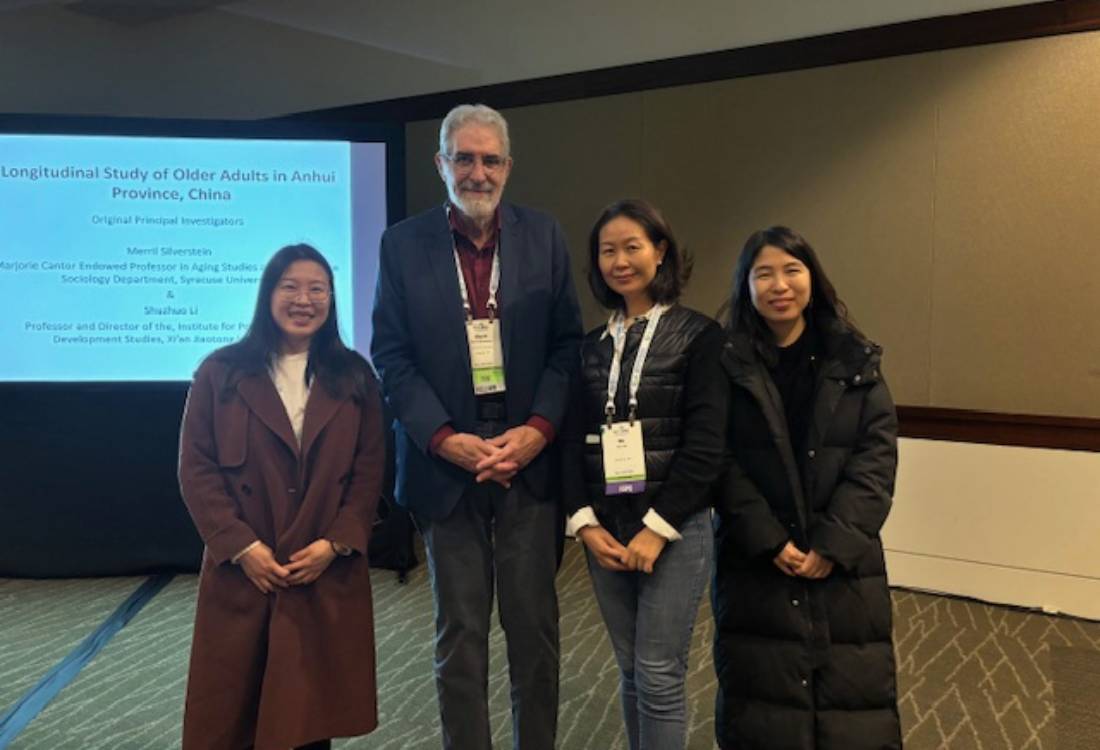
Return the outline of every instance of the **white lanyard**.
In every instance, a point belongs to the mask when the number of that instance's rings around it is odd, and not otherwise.
[[[620,311],[615,311],[609,320],[607,328],[612,337],[614,345],[608,380],[608,394],[605,406],[605,413],[609,424],[613,421],[615,414],[615,399],[620,378],[621,363],[625,348],[626,334],[626,316]],[[660,319],[668,307],[664,305],[655,305],[648,314],[648,321],[634,360],[629,385],[629,420],[634,421],[638,404],[637,396],[645,360]]]
[[[500,264],[499,260],[500,246],[500,240],[499,235],[493,253],[489,290],[489,297],[487,303],[489,320],[495,318],[498,307],[496,296],[499,288],[500,276]],[[453,252],[464,311],[467,320],[473,319],[473,313],[457,247],[453,240]]]

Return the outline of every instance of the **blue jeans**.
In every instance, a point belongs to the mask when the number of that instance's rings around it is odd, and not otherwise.
[[[630,750],[679,750],[684,747],[686,736],[686,708],[684,687],[691,637],[701,598],[710,575],[713,545],[708,509],[690,517],[679,530],[684,539],[667,544],[656,563],[652,574],[610,571],[601,567],[586,549],[589,570],[598,603],[606,625],[620,671],[620,695]],[[608,531],[625,545],[642,528],[641,521],[618,528],[608,527]]]

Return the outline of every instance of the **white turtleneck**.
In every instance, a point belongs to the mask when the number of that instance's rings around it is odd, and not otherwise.
[[[271,368],[271,377],[284,405],[295,436],[300,446],[306,406],[308,400],[311,384],[307,383],[305,375],[308,362],[308,351],[297,354],[280,355],[273,362]]]

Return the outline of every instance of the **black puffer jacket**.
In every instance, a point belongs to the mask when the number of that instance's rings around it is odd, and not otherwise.
[[[890,508],[896,468],[897,415],[879,368],[881,350],[836,320],[819,332],[826,353],[817,371],[813,411],[802,455],[794,455],[781,400],[767,369],[746,337],[733,337],[721,357],[731,388],[730,442],[734,458],[721,485],[713,605],[717,625],[714,662],[720,680],[715,723],[720,746],[732,750],[884,750],[901,747],[891,629],[891,605],[879,532]],[[831,576],[817,581],[785,576],[771,560],[788,538],[804,551],[812,548],[836,563]]]
[[[674,527],[713,502],[713,483],[721,473],[728,398],[720,363],[723,332],[712,319],[676,304],[662,314],[650,347],[639,386],[637,418],[641,419],[647,478],[644,493],[609,497],[604,494],[602,446],[595,439],[606,420],[604,411],[614,342],[603,325],[587,334],[582,343],[580,384],[573,400],[566,443],[565,504],[568,515],[590,504],[601,519],[640,520],[650,506]],[[630,375],[647,322],[639,322],[628,328],[616,400],[616,420],[627,418]]]

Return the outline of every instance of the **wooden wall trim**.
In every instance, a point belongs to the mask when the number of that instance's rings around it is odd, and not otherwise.
[[[326,109],[292,115],[296,119],[366,120],[403,122],[439,118],[459,103],[482,102],[500,109],[573,100],[811,68],[904,55],[1100,29],[1100,0],[1055,0],[956,15],[931,18],[739,48],[579,72]]]
[[[1100,419],[995,413],[960,409],[898,405],[898,414],[901,437],[1014,446],[1100,452]]]

